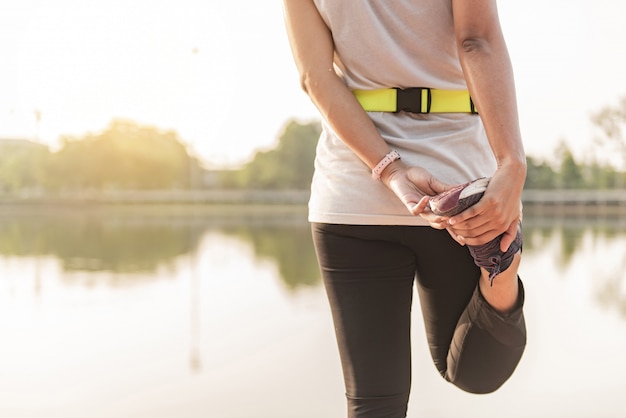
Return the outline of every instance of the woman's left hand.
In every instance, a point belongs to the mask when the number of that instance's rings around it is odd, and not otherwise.
[[[418,167],[409,167],[400,160],[396,160],[385,169],[381,176],[381,181],[390,189],[391,189],[413,215],[418,215],[429,211],[428,204],[428,198],[443,192],[450,186],[443,183],[437,179],[425,169]]]

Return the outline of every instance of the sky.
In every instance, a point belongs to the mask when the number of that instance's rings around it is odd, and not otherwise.
[[[0,0],[0,138],[24,138],[40,141],[55,149],[61,136],[79,136],[103,130],[116,117],[167,130],[176,130],[188,149],[210,168],[234,166],[250,159],[256,151],[273,147],[286,122],[294,118],[303,122],[319,119],[318,113],[301,90],[285,34],[281,0],[198,1],[191,0]],[[503,0],[497,2],[515,73],[522,131],[527,154],[548,159],[562,140],[581,158],[591,155],[595,131],[589,116],[626,95],[626,28],[621,19],[626,13],[626,4],[620,0],[529,0],[522,2]]]

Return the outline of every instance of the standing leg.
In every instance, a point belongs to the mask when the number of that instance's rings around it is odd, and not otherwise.
[[[414,256],[408,248],[392,241],[400,227],[361,226],[313,224],[313,232],[315,245],[333,317],[344,377],[350,418],[405,418],[411,381],[410,317],[415,269]]]

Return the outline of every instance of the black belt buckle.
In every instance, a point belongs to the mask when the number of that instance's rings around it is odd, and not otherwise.
[[[430,112],[432,97],[430,88],[413,87],[415,88],[397,89],[396,108],[396,112],[403,111],[413,113],[422,114]],[[425,89],[427,92],[427,96],[426,111],[423,111],[422,100],[422,93]]]

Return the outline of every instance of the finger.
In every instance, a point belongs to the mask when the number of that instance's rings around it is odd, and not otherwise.
[[[451,237],[458,243],[462,246],[465,246],[466,244],[464,237],[461,236],[456,233],[450,228],[446,228]]]
[[[518,220],[515,220],[503,234],[501,239],[500,246],[501,251],[506,252],[514,241],[516,237],[517,233],[518,225]]]
[[[449,218],[444,216],[438,215],[433,212],[432,211],[428,205],[423,212],[420,215],[430,223],[443,223],[447,224],[447,222]]]
[[[462,236],[466,239],[479,239],[486,234],[489,234],[496,229],[494,227],[490,222],[483,222],[478,219],[471,219],[463,223],[455,225],[448,225],[456,234]]]
[[[475,246],[482,245],[487,243],[491,241],[500,235],[498,231],[492,229],[482,234],[470,237],[463,235],[459,234],[459,240],[463,241],[465,244]]]
[[[452,186],[442,182],[433,176],[432,175],[429,179],[428,184],[430,188],[431,189],[429,194],[434,195],[436,195],[444,192],[454,186]]]
[[[436,223],[430,222],[429,224],[432,228],[436,229],[441,230],[447,229],[447,224],[443,223]]]
[[[427,207],[429,199],[428,195],[423,197],[421,198],[417,204],[408,204],[407,206],[412,214],[417,215],[418,215],[424,212]]]
[[[438,229],[445,229],[450,226],[447,221],[448,218],[437,215],[432,212],[428,206],[427,206],[424,211],[419,215],[428,222],[431,227]]]
[[[486,234],[490,234],[490,232],[495,228],[488,222],[484,222],[477,218],[475,220],[473,218],[469,220],[460,224],[452,225],[448,226],[453,229],[456,234],[464,237],[466,240],[471,239],[479,239]]]
[[[426,220],[431,227],[436,229],[441,230],[447,229],[449,225],[448,225],[446,220],[442,220],[441,217],[440,217],[428,212],[428,209],[419,215]]]
[[[436,215],[430,211],[431,210],[427,207],[420,215],[430,226],[436,229],[446,229],[450,226],[446,218]]]
[[[435,177],[431,175],[427,172],[425,170],[416,168],[412,170],[408,171],[407,175],[409,180],[413,183],[419,187],[423,194],[433,196],[443,192],[453,186],[447,184],[440,181]]]
[[[475,205],[468,208],[458,214],[451,217],[449,221],[450,225],[457,225],[463,223],[467,223],[467,221],[480,215],[484,209],[480,202]]]

